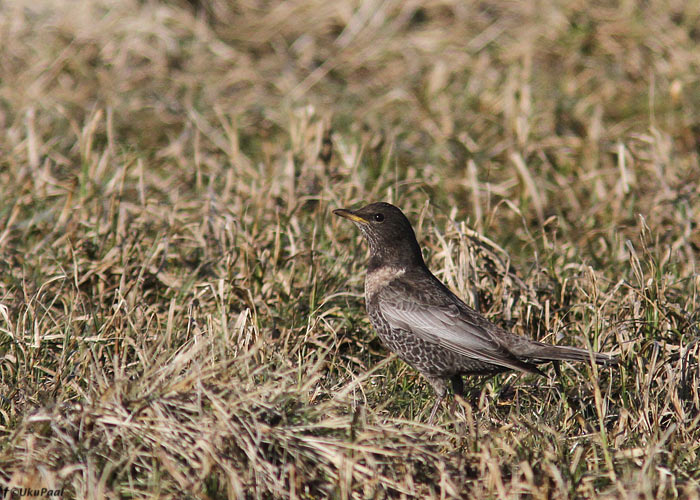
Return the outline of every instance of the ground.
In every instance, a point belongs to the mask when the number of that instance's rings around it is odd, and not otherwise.
[[[700,240],[700,10],[695,2],[652,0],[641,2],[386,0],[197,1],[99,0],[80,2],[13,0],[0,6],[0,487],[63,489],[65,498],[698,498],[700,494],[699,256]],[[367,321],[362,293],[367,252],[358,231],[330,211],[384,200],[399,205],[412,221],[429,267],[456,293],[495,322],[518,333],[556,344],[583,346],[621,356],[617,369],[565,363],[545,368],[546,377],[509,374],[467,381],[469,398],[458,401],[453,416],[446,404],[435,427],[425,425],[434,397],[426,381],[381,346]]]

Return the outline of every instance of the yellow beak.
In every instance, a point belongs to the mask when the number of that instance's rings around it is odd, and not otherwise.
[[[332,212],[337,215],[345,218],[357,223],[363,224],[367,224],[368,221],[357,215],[352,212],[352,211],[344,209],[337,209]]]

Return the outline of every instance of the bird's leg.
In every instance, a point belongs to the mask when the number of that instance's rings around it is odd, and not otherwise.
[[[450,406],[452,417],[456,419],[456,397],[463,397],[464,390],[464,386],[461,374],[456,374],[451,377],[451,380],[454,396]]]
[[[438,377],[430,376],[424,374],[424,375],[435,391],[437,397],[428,420],[428,425],[432,425],[437,412],[439,407],[447,392],[447,386],[444,380]]]
[[[427,423],[428,423],[429,426],[434,424],[433,423],[434,419],[442,401],[444,399],[444,395],[439,395],[436,399],[435,403],[433,407]]]
[[[451,377],[451,381],[454,394],[459,396],[463,396],[464,390],[464,386],[462,377],[459,373]]]

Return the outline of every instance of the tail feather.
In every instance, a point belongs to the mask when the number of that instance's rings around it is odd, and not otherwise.
[[[517,350],[512,351],[516,356],[521,357],[534,362],[542,362],[560,360],[567,361],[590,362],[592,360],[597,364],[607,366],[617,365],[618,359],[616,356],[604,353],[591,352],[585,349],[567,346],[556,346],[539,342],[532,341],[524,345],[519,345]]]

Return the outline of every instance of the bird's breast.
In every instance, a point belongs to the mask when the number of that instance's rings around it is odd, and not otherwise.
[[[367,273],[365,281],[365,295],[367,303],[369,303],[373,297],[393,280],[405,274],[406,270],[401,268],[382,266]]]

